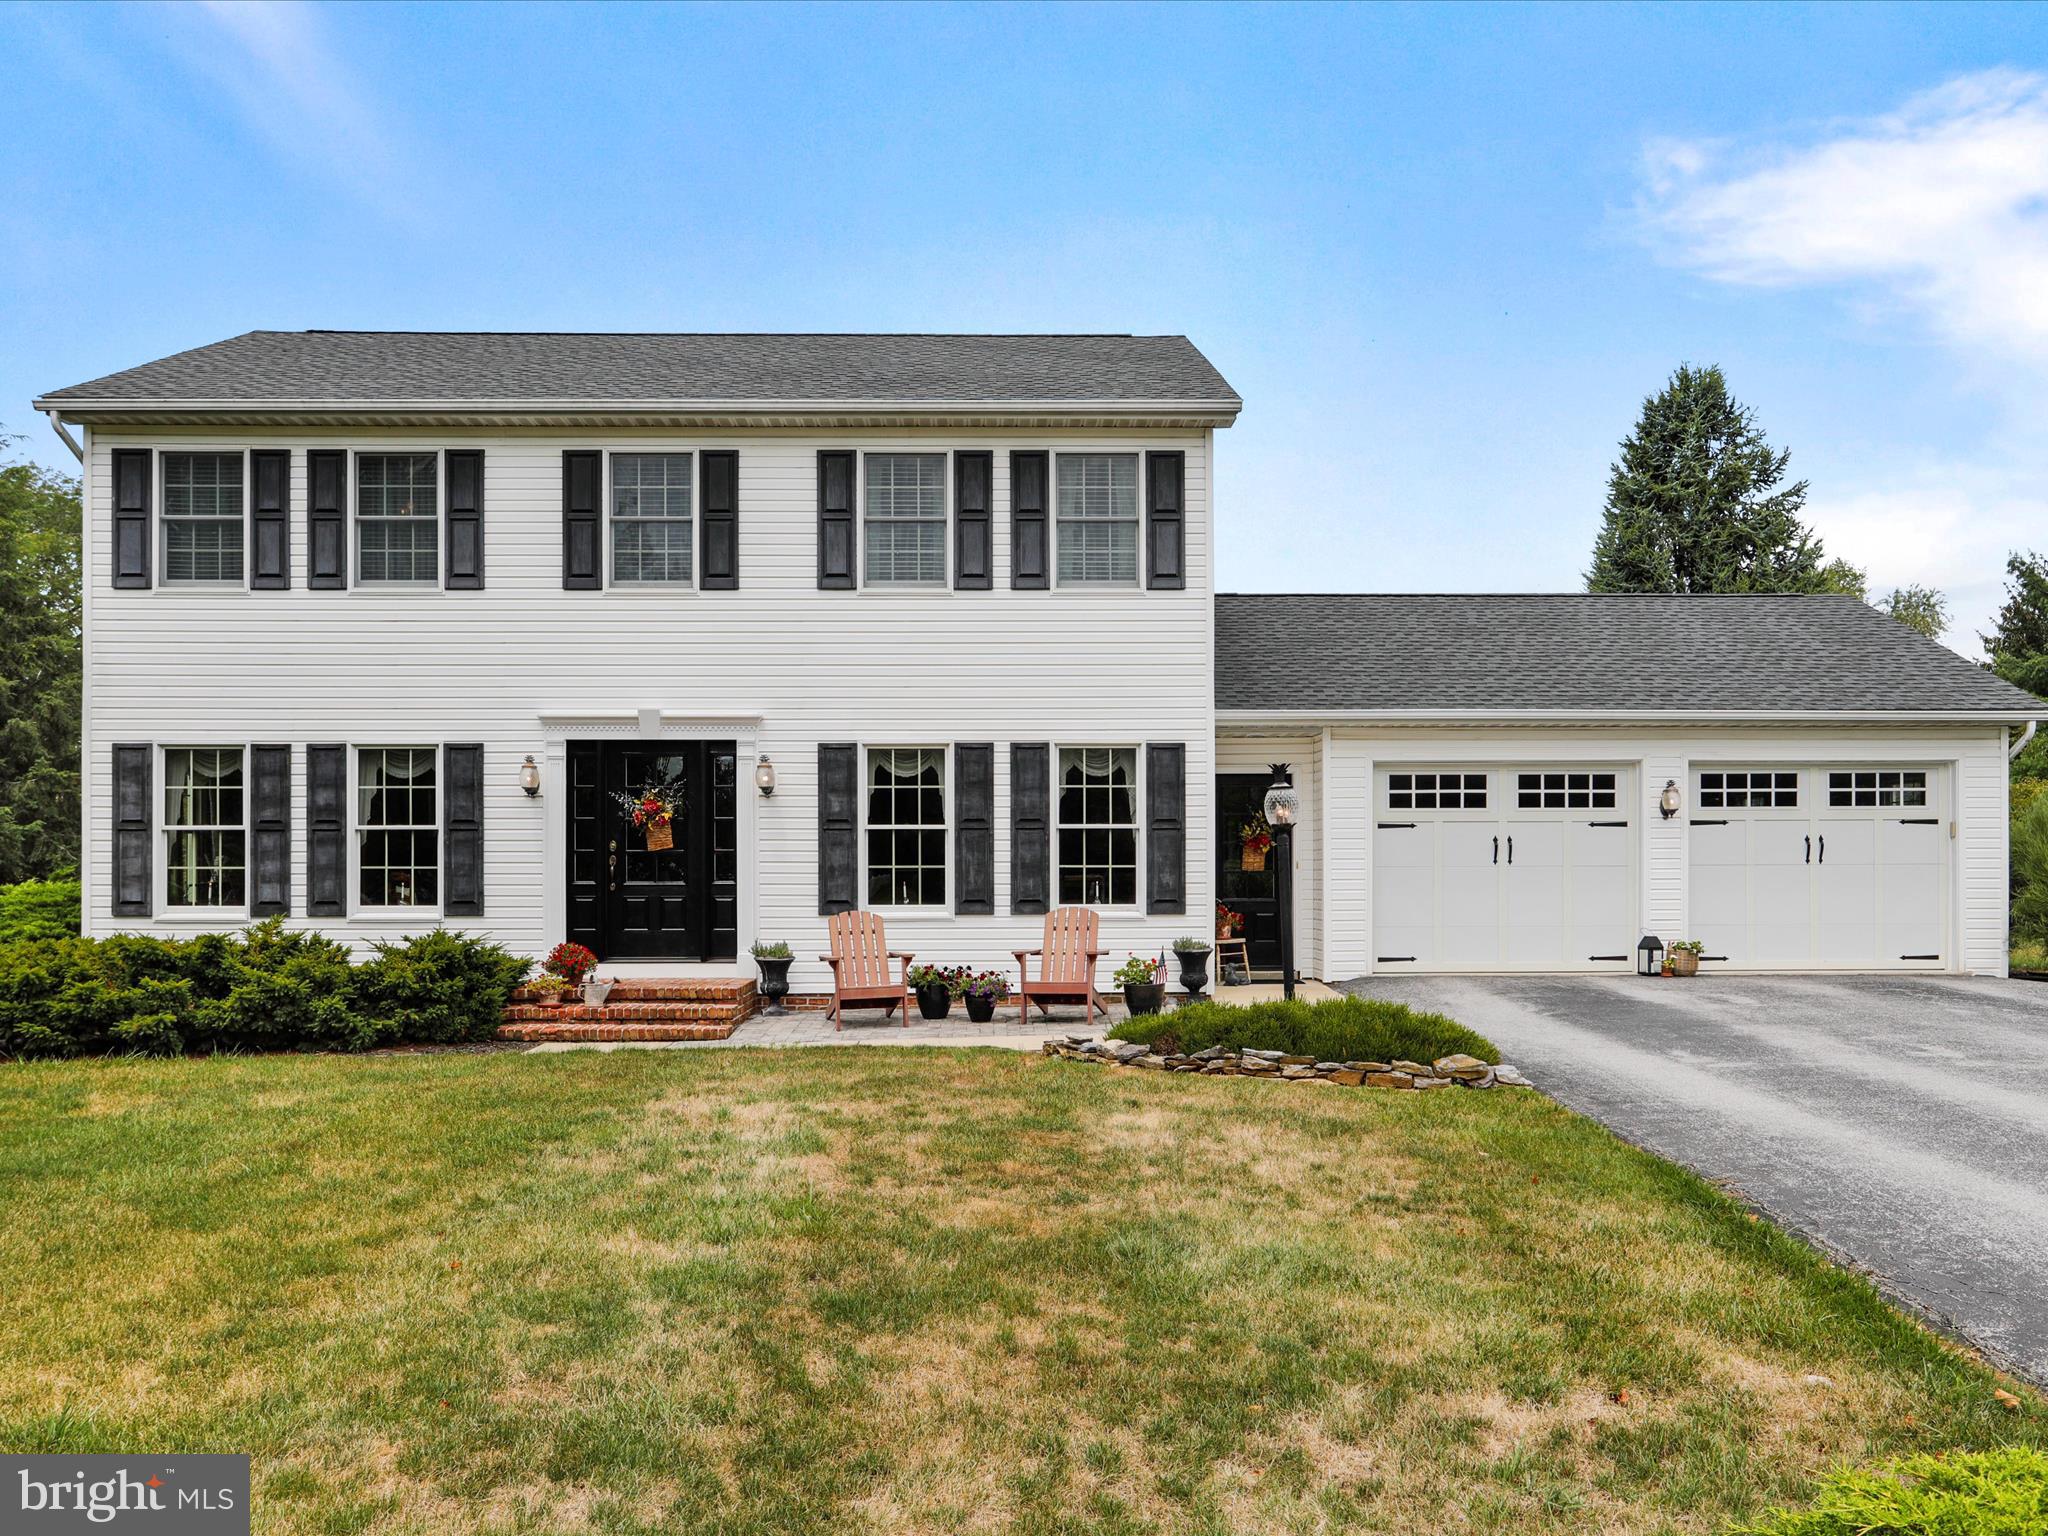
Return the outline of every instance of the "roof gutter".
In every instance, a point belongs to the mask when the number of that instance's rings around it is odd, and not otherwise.
[[[82,446],[67,428],[59,412],[53,409],[43,411],[55,432],[78,460],[83,464],[84,454]]]
[[[1654,723],[1690,722],[1932,724],[2027,725],[2031,736],[2032,718],[2019,710],[1979,711],[1839,710],[1648,709],[1628,707],[1612,709],[1324,709],[1262,710],[1218,709],[1214,715],[1218,725],[1305,725],[1325,723],[1390,725]]]

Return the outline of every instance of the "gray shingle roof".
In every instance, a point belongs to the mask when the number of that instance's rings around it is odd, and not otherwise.
[[[150,403],[435,401],[694,402],[1175,403],[1237,408],[1238,398],[1214,367],[1184,336],[591,333],[255,331],[46,394],[38,406],[113,400]]]
[[[1858,711],[2048,715],[2048,706],[1855,598],[1839,596],[1221,594],[1216,601],[1216,703],[1219,710],[1432,712],[1441,711],[1734,710],[1796,714]]]

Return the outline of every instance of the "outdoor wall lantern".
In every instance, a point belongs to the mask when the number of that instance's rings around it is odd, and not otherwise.
[[[1264,796],[1263,812],[1274,838],[1277,865],[1275,880],[1278,914],[1283,993],[1291,1001],[1295,995],[1294,936],[1291,841],[1300,808],[1300,797],[1291,783],[1291,774],[1287,763],[1271,764],[1274,781]]]
[[[519,783],[521,788],[528,797],[537,797],[541,786],[541,772],[533,756],[529,753],[524,759],[519,771]]]
[[[763,754],[759,756],[754,776],[755,785],[763,798],[771,798],[775,792],[777,781],[776,771],[768,754]]]
[[[1681,792],[1675,780],[1668,780],[1659,797],[1659,807],[1662,817],[1667,820],[1676,816],[1681,808]]]
[[[1638,976],[1659,977],[1662,971],[1662,958],[1665,947],[1662,941],[1654,935],[1645,935],[1639,942],[1637,953]]]

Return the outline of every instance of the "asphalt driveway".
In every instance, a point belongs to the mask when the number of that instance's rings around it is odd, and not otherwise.
[[[1343,990],[1436,1008],[1488,1036],[1543,1089],[1633,1141],[1731,1187],[1790,1227],[1873,1275],[1890,1292],[2033,1381],[2048,1383],[2048,984],[1952,978],[1701,977],[1690,983],[1619,978],[1373,978],[1342,984]]]

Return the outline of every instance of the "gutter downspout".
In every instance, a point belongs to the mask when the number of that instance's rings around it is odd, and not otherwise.
[[[2029,720],[2017,740],[2008,749],[2008,761],[2013,760],[2026,747],[2036,734],[2039,721]]]
[[[82,446],[72,435],[64,424],[58,411],[51,409],[44,412],[55,432],[78,460],[83,464],[85,456]]]

